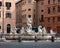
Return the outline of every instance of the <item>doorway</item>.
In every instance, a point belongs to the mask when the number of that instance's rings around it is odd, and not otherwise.
[[[10,33],[11,29],[11,25],[9,24],[7,24],[7,33]]]

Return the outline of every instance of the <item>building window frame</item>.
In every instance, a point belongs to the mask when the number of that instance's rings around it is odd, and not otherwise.
[[[60,17],[57,18],[58,22],[60,22]]]
[[[48,18],[48,22],[50,22],[50,18]]]
[[[11,18],[11,13],[6,13],[6,18]]]
[[[28,18],[31,18],[31,15],[28,15]]]
[[[53,0],[53,5],[55,2],[55,0]]]
[[[1,17],[1,10],[0,12],[0,19]]]
[[[48,0],[48,4],[50,4],[50,0]]]
[[[1,30],[1,25],[0,28]]]
[[[45,2],[41,2],[41,5],[45,4],[43,3]]]
[[[44,12],[43,8],[41,11],[42,12]]]
[[[41,15],[40,20],[40,22],[44,22],[44,15]]]
[[[8,10],[10,10],[11,6],[11,2],[6,2],[7,11]]]
[[[48,7],[48,14],[50,14],[50,7]]]
[[[53,7],[53,13],[55,13],[56,12],[55,7],[54,5]]]
[[[32,1],[33,0],[28,0],[29,5]]]
[[[55,17],[53,17],[53,22],[55,22]]]
[[[31,8],[29,8],[28,11],[31,11]]]
[[[57,1],[60,2],[60,0]]]
[[[1,10],[2,3],[0,0],[0,8]]]
[[[58,6],[58,12],[60,12],[60,6]]]

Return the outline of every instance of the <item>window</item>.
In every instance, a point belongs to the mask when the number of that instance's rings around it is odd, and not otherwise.
[[[42,13],[44,10],[41,10]]]
[[[55,0],[53,0],[53,3],[55,3]]]
[[[0,2],[0,6],[2,6],[2,2]]]
[[[34,17],[35,19],[35,15],[34,13]]]
[[[50,18],[48,18],[48,22],[50,22]]]
[[[43,3],[45,2],[41,2],[41,5],[45,4]]]
[[[2,3],[1,1],[0,4],[0,8],[1,10]]]
[[[28,11],[31,11],[31,9],[28,9]]]
[[[48,7],[48,14],[50,14],[50,7]]]
[[[50,4],[50,0],[48,0],[48,4]]]
[[[58,12],[60,12],[60,6],[58,6]]]
[[[7,24],[7,33],[10,33],[11,29],[11,25],[9,24]]]
[[[51,27],[47,27],[47,32],[50,33]]]
[[[60,21],[60,17],[58,17],[58,21]]]
[[[43,22],[44,20],[44,15],[41,15],[40,22]]]
[[[10,2],[6,2],[6,6],[8,10],[10,9],[11,5],[11,3]]]
[[[1,25],[0,28],[1,30]]]
[[[25,5],[27,3],[23,1],[22,4],[23,5]]]
[[[6,13],[6,18],[11,18],[11,13]]]
[[[1,11],[0,13],[0,18],[1,16]]]
[[[31,15],[28,15],[29,18],[31,18]]]
[[[31,3],[32,1],[33,0],[28,0],[28,3]]]
[[[60,2],[60,0],[57,1]]]
[[[35,8],[34,11],[35,13]]]
[[[53,22],[55,22],[55,17],[53,17]]]
[[[55,5],[53,8],[53,13],[55,13]]]

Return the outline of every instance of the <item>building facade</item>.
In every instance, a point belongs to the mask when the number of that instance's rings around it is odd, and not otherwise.
[[[18,2],[14,5],[16,5],[16,28],[21,28],[22,26],[22,4],[20,0],[19,2]]]
[[[55,32],[59,34],[60,34],[60,0],[22,0],[20,1],[21,5],[20,4],[21,11],[20,9],[21,13],[22,19],[21,18],[22,25],[20,25],[26,27],[27,25],[27,18],[32,18],[32,25],[36,25],[39,26],[39,25],[47,27],[46,28],[48,33],[50,33],[51,28],[54,32]],[[19,4],[19,3],[18,2],[18,4]],[[16,3],[16,5],[17,5],[17,4]],[[18,10],[18,9],[17,8],[17,10]],[[17,14],[17,16],[18,16],[18,15]]]
[[[45,26],[44,19],[44,0],[35,0],[36,2],[36,12],[37,22],[38,24],[36,25],[40,26],[38,25]]]
[[[45,26],[47,29],[49,33],[50,28],[51,29],[55,32],[59,33],[60,35],[60,0],[44,0],[44,6],[45,14],[44,12],[45,18]]]
[[[28,20],[28,18],[31,18],[32,19],[32,26],[34,24],[34,20],[33,20],[36,14],[36,11],[35,10],[37,9],[35,7],[36,4],[35,4],[34,0],[20,0],[19,2],[16,3],[16,16],[19,16],[17,18],[19,22],[17,24],[19,24],[21,22],[21,25],[22,27],[26,28],[27,24],[28,21],[27,20]],[[20,17],[23,17],[19,20],[18,18]],[[19,12],[19,9],[20,9],[20,12]],[[18,12],[20,13],[18,14]],[[21,14],[21,15],[18,15]],[[19,4],[20,4],[20,5]],[[17,7],[18,6],[18,7]],[[18,9],[19,8],[19,9]],[[21,20],[21,21],[20,21]],[[20,26],[20,25],[19,26]]]
[[[16,22],[14,21],[16,21],[15,12],[15,0],[0,0],[0,34],[1,32],[5,33],[9,33],[13,30],[14,30]]]

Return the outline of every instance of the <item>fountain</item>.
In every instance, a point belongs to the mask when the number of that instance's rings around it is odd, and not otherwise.
[[[45,27],[44,28],[43,26],[42,31],[45,36],[47,33],[47,31]]]
[[[17,32],[17,30],[16,26],[14,30],[15,34],[17,34],[16,30]]]
[[[42,26],[39,26],[38,29],[38,34],[41,34],[42,36]]]
[[[46,28],[44,26],[42,29],[42,26],[39,26],[38,29],[38,34],[43,35],[47,34]]]
[[[20,31],[20,34],[24,34],[25,32],[25,30],[23,26]]]
[[[33,31],[32,30],[32,18],[27,18],[27,29],[26,30],[28,34],[33,34],[35,32]]]
[[[17,32],[17,28],[15,26],[15,28],[11,30],[10,34],[17,34],[16,30]]]
[[[55,32],[51,29],[50,32],[51,35],[55,35],[57,33]]]
[[[27,18],[27,26],[25,30],[24,27],[21,28],[20,33],[23,34],[25,33],[30,34],[35,34],[44,35],[48,34],[45,27],[42,28],[42,26],[39,26],[38,29],[38,33],[34,33],[36,32],[32,30],[32,18]],[[54,34],[52,30],[50,30],[51,34]]]

